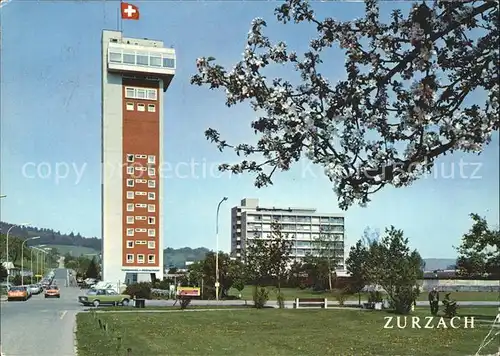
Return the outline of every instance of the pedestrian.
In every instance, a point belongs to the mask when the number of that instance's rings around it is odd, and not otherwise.
[[[429,294],[429,300],[431,312],[432,315],[437,315],[439,307],[439,293],[435,287],[434,287],[430,293]]]

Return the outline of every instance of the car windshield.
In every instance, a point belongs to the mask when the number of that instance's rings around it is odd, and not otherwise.
[[[50,289],[54,290],[58,290],[58,287],[56,286],[51,286]]]
[[[97,291],[95,290],[88,290],[87,295],[96,295],[97,293]]]
[[[24,291],[25,289],[24,287],[20,287],[14,286],[16,287],[11,287],[10,291]]]

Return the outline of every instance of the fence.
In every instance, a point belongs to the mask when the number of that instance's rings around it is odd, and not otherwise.
[[[101,318],[99,316],[100,313],[96,313],[93,309],[88,313],[91,314],[97,325],[102,335],[104,335],[113,346],[113,343],[116,347],[116,351],[115,356],[134,356],[132,348],[127,345],[123,345],[123,339],[121,335],[117,333],[112,324]],[[141,354],[136,356],[142,356]]]

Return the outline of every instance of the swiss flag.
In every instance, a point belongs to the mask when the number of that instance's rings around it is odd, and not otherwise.
[[[122,2],[121,5],[121,17],[122,19],[135,20],[139,20],[139,10],[137,6],[127,3]]]

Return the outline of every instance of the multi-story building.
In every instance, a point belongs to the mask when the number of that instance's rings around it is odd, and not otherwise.
[[[271,234],[271,224],[274,220],[279,222],[283,233],[293,240],[292,257],[294,261],[300,261],[308,254],[317,256],[319,252],[317,241],[321,235],[331,234],[329,241],[334,241],[336,255],[339,261],[337,270],[343,270],[345,261],[344,254],[344,216],[339,214],[316,213],[316,209],[263,207],[259,206],[259,200],[246,198],[241,201],[241,205],[232,208],[231,215],[231,255],[237,259],[243,259],[245,247],[252,239],[265,238]]]
[[[164,274],[163,261],[163,219],[161,210],[163,193],[163,186],[160,180],[158,166],[162,163],[163,143],[163,94],[167,89],[175,73],[175,53],[174,49],[164,47],[163,42],[154,40],[129,38],[123,37],[121,32],[104,30],[102,35],[102,206],[103,280],[116,283],[127,283],[139,281],[146,281],[156,278],[162,279]]]

